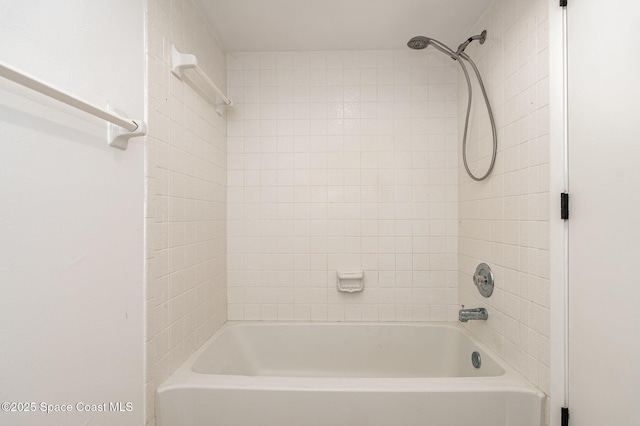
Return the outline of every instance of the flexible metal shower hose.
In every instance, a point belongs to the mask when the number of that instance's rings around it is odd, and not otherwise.
[[[465,53],[461,53],[457,58],[463,58],[471,64],[477,78],[487,107],[489,118],[491,123],[493,140],[493,149],[491,163],[486,173],[481,178],[474,175],[469,168],[467,160],[466,150],[468,127],[469,120],[472,101],[472,89],[469,74],[466,67],[462,61],[458,59],[458,61],[464,72],[467,83],[468,91],[468,101],[463,138],[462,153],[464,166],[468,175],[475,181],[481,181],[487,178],[493,169],[495,163],[497,152],[497,135],[494,118],[483,81],[479,72],[474,62]]]

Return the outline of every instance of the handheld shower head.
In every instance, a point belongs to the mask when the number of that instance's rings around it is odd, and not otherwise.
[[[493,114],[480,73],[476,65],[464,51],[472,41],[477,40],[483,45],[486,40],[487,32],[485,29],[481,34],[470,37],[458,47],[457,52],[455,52],[448,46],[434,39],[422,36],[418,36],[411,38],[407,44],[410,49],[421,50],[431,46],[448,56],[459,63],[464,73],[467,83],[468,94],[467,101],[467,111],[465,122],[462,146],[462,151],[463,163],[468,174],[474,181],[481,181],[487,178],[494,168],[497,150],[497,134]],[[491,162],[486,172],[483,176],[479,177],[473,174],[468,165],[467,158],[467,137],[472,100],[472,89],[470,77],[464,62],[470,63],[476,76],[483,95],[488,112],[492,130],[493,142],[493,146]]]
[[[407,44],[408,47],[412,49],[417,50],[425,49],[430,44],[431,40],[432,39],[422,36],[417,36],[412,38],[411,38]]]
[[[416,36],[409,40],[407,44],[408,47],[415,50],[419,50],[424,49],[429,46],[432,46],[441,52],[449,56],[456,61],[457,58],[454,52],[448,47],[442,43],[434,39],[422,36]]]
[[[479,40],[480,44],[484,44],[486,40],[487,31],[485,29],[480,35],[476,35],[469,38],[464,42],[460,44],[455,54],[457,56],[458,56],[462,53],[463,53],[466,48],[471,42],[475,40]]]

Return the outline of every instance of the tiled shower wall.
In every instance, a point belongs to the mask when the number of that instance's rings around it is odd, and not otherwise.
[[[379,52],[245,53],[228,55],[228,94],[236,104],[228,116],[228,311],[230,320],[395,321],[455,320],[457,315],[458,176],[457,169],[457,70],[454,63],[437,52],[386,51]],[[347,295],[336,291],[336,274],[340,270],[365,270],[365,291]]]
[[[460,303],[470,307],[485,306],[489,312],[489,321],[468,322],[468,327],[483,341],[496,351],[529,380],[549,396],[550,317],[549,270],[549,140],[548,17],[547,0],[521,1],[495,0],[470,35],[486,29],[489,36],[484,46],[475,45],[466,50],[476,60],[485,80],[498,125],[498,154],[495,168],[490,178],[480,183],[472,181],[466,174],[461,163],[459,196],[460,232],[459,277]],[[476,125],[471,132],[469,142],[482,148],[470,151],[472,160],[479,160],[474,166],[477,172],[487,165],[487,158],[480,160],[481,153],[490,153],[490,129],[480,92],[476,86],[474,108]],[[480,296],[472,282],[472,275],[478,262],[486,262],[492,267],[496,280],[495,292],[488,300]],[[459,111],[466,109],[466,97],[461,93]]]
[[[148,135],[146,139],[146,172],[147,202],[145,207],[146,235],[147,326],[146,417],[148,424],[154,423],[154,391],[185,359],[227,320],[226,266],[226,120],[216,114],[215,108],[204,96],[171,73],[171,43],[183,52],[196,54],[200,65],[219,87],[226,88],[226,57],[190,0],[148,0],[147,5],[147,67]]]

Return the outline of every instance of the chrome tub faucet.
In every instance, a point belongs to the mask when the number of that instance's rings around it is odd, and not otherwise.
[[[462,309],[459,310],[459,322],[467,322],[470,320],[488,320],[488,311],[484,308],[476,308],[464,309],[464,305],[462,305]]]

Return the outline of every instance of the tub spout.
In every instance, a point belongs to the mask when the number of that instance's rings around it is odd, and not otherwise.
[[[472,308],[470,309],[461,309],[459,312],[459,322],[467,322],[470,320],[488,320],[488,311],[484,308]]]

